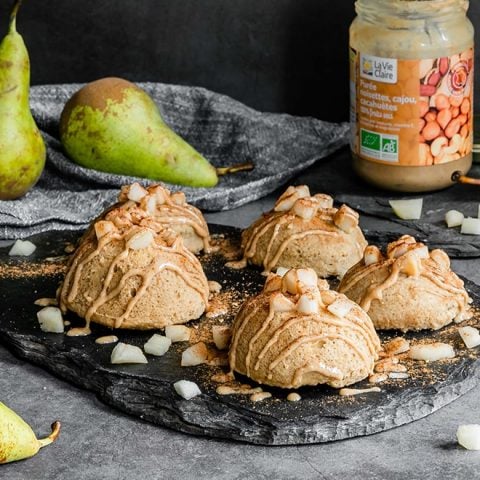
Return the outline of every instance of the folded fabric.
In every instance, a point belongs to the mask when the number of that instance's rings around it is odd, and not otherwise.
[[[166,122],[216,166],[227,166],[249,161],[255,165],[255,170],[224,176],[215,188],[192,188],[166,185],[173,190],[183,189],[189,201],[201,209],[210,211],[231,209],[265,196],[286,182],[299,172],[348,143],[348,123],[335,124],[308,117],[295,117],[287,114],[261,113],[230,98],[201,88],[153,83],[140,83],[158,105]],[[37,185],[22,198],[11,201],[0,201],[0,239],[21,238],[52,229],[71,230],[83,228],[107,206],[114,202],[122,185],[136,181],[146,185],[153,181],[128,176],[104,173],[81,167],[68,159],[64,153],[58,137],[58,123],[64,104],[82,84],[48,85],[32,87],[30,99],[32,112],[47,144],[47,165]]]

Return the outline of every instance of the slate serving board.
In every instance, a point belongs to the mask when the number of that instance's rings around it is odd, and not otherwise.
[[[188,343],[174,344],[164,357],[149,357],[149,365],[110,365],[109,358],[114,345],[97,345],[93,339],[112,332],[95,325],[90,337],[69,337],[62,334],[48,334],[41,332],[36,319],[37,306],[33,303],[37,298],[52,297],[62,276],[62,259],[54,256],[62,255],[65,244],[76,240],[78,232],[48,232],[31,238],[38,245],[37,252],[26,260],[8,257],[6,247],[0,248],[0,304],[4,306],[0,314],[0,341],[19,356],[41,366],[74,384],[95,392],[104,402],[147,421],[172,428],[186,433],[267,445],[289,445],[318,443],[371,434],[395,427],[423,417],[454,400],[477,384],[480,378],[480,349],[466,350],[457,332],[457,326],[450,326],[436,333],[406,335],[412,339],[429,338],[450,343],[456,348],[457,356],[454,360],[436,362],[428,366],[420,362],[406,362],[411,377],[406,380],[390,380],[380,385],[382,392],[342,398],[334,389],[322,387],[298,389],[302,400],[295,403],[286,400],[288,391],[266,388],[273,397],[255,404],[246,396],[221,396],[215,392],[217,384],[210,380],[212,374],[220,372],[220,367],[201,366],[180,368],[180,356]],[[241,271],[224,268],[225,258],[220,254],[201,257],[208,279],[221,282],[224,292],[230,291],[238,301],[258,291],[265,280],[255,268]],[[175,393],[172,384],[181,378],[196,381],[203,393],[190,401],[184,400]],[[116,332],[121,341],[141,346],[153,332]],[[214,236],[223,235],[226,243],[238,243],[240,230],[222,226],[210,226]],[[466,285],[476,305],[480,306],[480,287],[466,280]],[[232,320],[234,310],[222,318],[226,325]],[[467,323],[479,326],[480,315]],[[201,319],[192,325],[199,327],[206,319]],[[73,325],[80,321],[69,315]],[[354,386],[368,387],[367,381]],[[381,335],[383,341],[394,334]]]

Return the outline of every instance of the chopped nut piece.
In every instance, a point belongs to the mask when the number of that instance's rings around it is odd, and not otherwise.
[[[385,351],[389,355],[395,355],[406,352],[410,349],[410,342],[402,337],[396,337],[388,342],[383,346]]]

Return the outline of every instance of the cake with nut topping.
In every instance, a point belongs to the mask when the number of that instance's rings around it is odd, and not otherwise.
[[[366,248],[362,260],[348,271],[341,282],[338,290],[357,303],[368,313],[377,329],[398,329],[403,331],[429,329],[438,329],[454,321],[460,322],[471,317],[469,306],[471,300],[461,279],[451,270],[449,256],[442,250],[438,249],[430,251],[427,246],[407,234],[387,246],[385,255],[375,246],[371,245]]]
[[[152,185],[145,188],[138,183],[122,186],[115,208],[131,209],[130,208],[140,209],[153,218],[159,223],[177,232],[183,239],[184,244],[190,251],[197,253],[203,250],[208,252],[210,248],[208,226],[201,211],[187,202],[185,195],[182,191],[173,192],[160,185]]]
[[[64,312],[70,310],[87,320],[87,329],[90,321],[114,328],[137,329],[141,330],[159,328],[172,324],[180,324],[199,317],[207,308],[209,291],[208,284],[200,262],[184,245],[182,239],[177,233],[158,222],[139,207],[132,206],[127,209],[120,207],[112,208],[102,218],[97,220],[81,241],[70,262],[66,276],[59,292],[59,304]]]
[[[325,384],[338,388],[358,382],[372,373],[380,346],[380,342],[369,317],[359,306],[343,295],[329,289],[327,281],[320,280],[313,269],[291,269],[287,271],[280,269],[279,274],[269,274],[263,290],[260,294],[246,301],[235,318],[229,354],[230,367],[234,371],[247,376],[259,383],[282,388],[296,388],[307,385]]]
[[[295,187],[291,186],[280,196],[272,210],[264,215],[243,232],[242,237],[243,260],[232,266],[244,266],[247,262],[263,267],[265,274],[279,267],[290,268],[312,267],[320,277],[341,276],[352,266],[360,260],[367,243],[359,226],[359,214],[344,204],[339,208],[334,208],[332,196],[322,194],[310,195],[309,186],[304,185]]]

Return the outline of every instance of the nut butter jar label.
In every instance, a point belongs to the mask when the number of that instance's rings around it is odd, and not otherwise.
[[[402,166],[425,166],[445,163],[459,159],[472,152],[473,139],[473,47],[457,55],[433,59],[403,60],[373,56],[350,49],[350,77],[352,144],[352,151],[363,159],[379,163]]]

